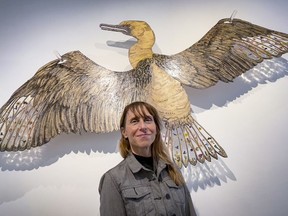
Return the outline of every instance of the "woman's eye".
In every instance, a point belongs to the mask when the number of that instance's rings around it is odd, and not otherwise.
[[[150,122],[154,120],[150,117],[146,117],[145,120],[146,122]]]

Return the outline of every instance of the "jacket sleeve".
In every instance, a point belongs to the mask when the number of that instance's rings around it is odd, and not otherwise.
[[[100,215],[103,216],[124,216],[127,214],[126,213],[122,197],[119,190],[118,189],[116,183],[110,173],[108,172],[103,175],[100,181],[99,188],[98,188],[100,195]]]
[[[185,208],[186,214],[186,215],[195,216],[197,216],[194,206],[192,202],[191,195],[185,183],[184,187],[185,193],[186,206],[185,204],[186,210]]]

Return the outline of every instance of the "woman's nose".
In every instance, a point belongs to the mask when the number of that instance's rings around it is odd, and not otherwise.
[[[139,129],[143,129],[146,130],[147,128],[147,126],[144,120],[140,120],[139,123]]]

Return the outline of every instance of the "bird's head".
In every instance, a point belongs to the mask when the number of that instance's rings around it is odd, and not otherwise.
[[[150,40],[154,40],[154,34],[150,26],[144,21],[128,20],[130,21],[124,21],[119,24],[120,25],[101,24],[100,23],[100,28],[103,30],[114,31],[118,32],[122,32],[123,34],[131,36],[137,39],[138,40],[142,40],[140,39],[146,38]]]

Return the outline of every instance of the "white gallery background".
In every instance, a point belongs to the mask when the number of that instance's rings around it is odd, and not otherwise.
[[[117,24],[123,20],[131,19],[146,20],[154,30],[156,37],[155,52],[166,54],[173,54],[181,51],[196,42],[221,18],[230,17],[234,9],[238,11],[236,17],[269,28],[288,33],[288,4],[284,1],[264,1],[260,0],[250,1],[187,1],[182,0],[134,1],[56,0],[45,1],[29,0],[0,0],[0,107],[4,104],[16,89],[35,74],[40,67],[56,58],[54,50],[62,54],[74,50],[79,50],[100,65],[113,70],[122,71],[130,68],[127,56],[128,49],[106,45],[115,42],[131,39],[119,33],[102,31],[99,27],[100,23]],[[287,98],[288,84],[288,67],[287,54],[282,58],[267,62],[248,72],[250,82],[246,82],[240,77],[230,84],[220,83],[213,87],[205,90],[197,90],[186,88],[190,98],[195,117],[219,142],[228,153],[228,158],[183,170],[191,193],[196,210],[200,216],[219,215],[227,216],[232,215],[288,215],[288,175],[286,155],[288,151],[287,142],[288,102]],[[28,151],[11,153],[7,152],[0,152],[0,216],[77,215],[99,215],[99,203],[98,184],[103,173],[121,161],[117,148],[119,131],[107,134],[60,135],[44,146]]]

